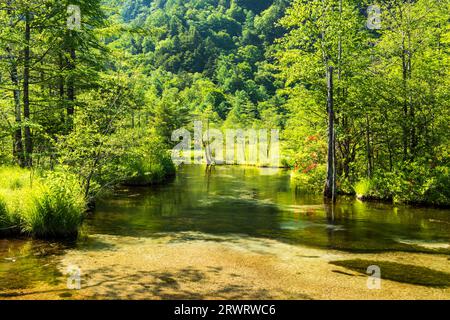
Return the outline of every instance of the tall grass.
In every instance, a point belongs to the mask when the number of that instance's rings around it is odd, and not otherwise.
[[[77,178],[71,174],[54,172],[45,175],[41,174],[35,176],[28,170],[17,168],[8,167],[0,169],[0,234],[17,233],[28,234],[40,238],[67,238],[76,236],[83,220],[86,205],[81,186]]]
[[[10,212],[8,209],[6,201],[4,199],[0,199],[0,234],[8,234],[17,232],[20,228],[20,219],[19,215]]]
[[[82,188],[78,180],[73,175],[69,175],[65,173],[52,173],[44,178],[36,196],[33,197],[31,209],[25,216],[25,231],[37,237],[50,237],[54,238],[69,237],[73,237],[77,235],[83,221],[86,204],[84,197]]]
[[[371,190],[373,185],[371,180],[366,178],[367,179],[363,179],[356,183],[354,189],[358,198],[363,198],[369,196]]]
[[[7,210],[6,204],[4,200],[0,198],[0,233],[3,232],[7,233],[6,232],[14,227],[14,221],[13,217],[10,216],[8,211]]]
[[[26,212],[29,208],[29,199],[26,195],[32,193],[30,182],[31,176],[29,171],[18,168],[3,167],[5,168],[0,168],[0,234],[4,234],[17,233],[22,228],[22,213]]]

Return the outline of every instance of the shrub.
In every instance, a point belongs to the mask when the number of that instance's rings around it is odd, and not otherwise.
[[[17,168],[0,168],[0,176],[9,178],[0,180],[0,233],[26,233],[41,238],[63,238],[76,236],[78,230],[81,225],[86,206],[81,186],[77,178],[70,174],[62,172],[48,174],[44,176],[33,176],[29,170]]]
[[[123,166],[126,172],[126,178],[124,182],[127,185],[142,186],[161,183],[162,182],[169,177],[175,174],[176,170],[166,146],[160,138],[155,137],[147,138],[145,143],[141,146],[134,148],[133,152],[131,152],[129,156],[125,158]]]
[[[356,184],[354,189],[358,198],[363,198],[369,196],[373,184],[371,180],[366,178],[361,180],[357,183]]]
[[[327,170],[325,165],[319,164],[301,171],[298,170],[293,172],[291,176],[291,184],[295,187],[297,191],[308,193],[312,193],[317,194],[323,192],[326,176]]]
[[[303,140],[298,141],[298,146],[295,153],[290,157],[294,160],[290,167],[293,168],[293,173],[291,179],[293,185],[295,186],[296,190],[307,193],[321,193],[324,191],[324,187],[327,175],[326,161],[327,153],[327,142],[318,135],[309,135],[303,138]]]
[[[406,203],[427,204],[441,206],[448,206],[450,203],[450,177],[447,167],[438,167],[432,168],[414,163],[412,163],[392,172],[376,172],[372,179],[366,179],[360,180],[354,187],[354,189],[360,199],[368,199],[391,200],[396,203]]]
[[[337,193],[341,195],[349,195],[354,196],[356,192],[355,191],[353,187],[353,185],[350,178],[341,177],[340,179],[339,177],[336,183],[337,189]]]
[[[449,167],[437,167],[435,170],[435,175],[427,180],[423,186],[423,195],[430,203],[438,205],[450,205],[450,182]]]
[[[65,173],[52,173],[45,177],[44,182],[33,197],[33,204],[30,211],[25,214],[25,222],[24,231],[30,233],[34,236],[41,238],[57,238],[76,237],[83,221],[86,204],[84,197],[83,190],[78,180],[72,175]]]

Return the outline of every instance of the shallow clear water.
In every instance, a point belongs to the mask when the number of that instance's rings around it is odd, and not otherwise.
[[[363,251],[392,250],[424,250],[432,248],[445,249],[450,243],[450,210],[443,210],[390,205],[377,203],[364,203],[351,199],[341,199],[335,207],[324,204],[322,197],[297,194],[290,184],[289,172],[280,170],[236,167],[215,167],[209,175],[202,166],[183,167],[176,179],[169,184],[155,188],[125,189],[117,193],[115,197],[99,204],[96,214],[90,218],[87,225],[89,233],[151,237],[166,232],[196,231],[211,234],[237,234],[269,238],[291,243],[338,249]]]
[[[289,172],[280,170],[234,167],[216,167],[208,174],[203,166],[189,166],[181,169],[174,181],[159,187],[121,189],[112,197],[99,202],[95,213],[87,219],[83,232],[88,235],[93,234],[140,237],[157,237],[169,233],[247,236],[276,240],[287,243],[357,252],[401,251],[450,253],[450,210],[398,206],[376,203],[364,203],[351,199],[341,199],[335,207],[323,204],[323,198],[298,194],[291,188]],[[65,244],[26,240],[0,240],[0,294],[6,290],[18,290],[32,286],[37,282],[56,283],[60,278],[58,267],[59,256],[64,254],[65,249],[75,247],[82,250],[109,250],[98,243],[84,239],[74,244]]]

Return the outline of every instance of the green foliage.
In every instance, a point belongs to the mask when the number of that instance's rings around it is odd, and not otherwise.
[[[78,103],[83,107],[78,110],[74,117],[74,127],[70,134],[60,137],[57,145],[59,165],[64,166],[67,170],[80,177],[86,198],[91,202],[104,191],[123,180],[123,172],[118,169],[121,160],[133,140],[132,136],[125,131],[128,125],[124,119],[126,112],[125,108],[129,102],[130,91],[124,83],[117,79],[113,80],[111,76],[105,75],[104,82],[104,89],[100,92],[94,91],[79,96]]]
[[[235,109],[246,110],[250,105],[239,97],[243,91],[252,104],[248,118],[252,121],[259,121],[259,114],[264,110],[257,110],[257,103],[270,99],[268,92],[275,93],[272,74],[267,73],[267,63],[265,55],[275,38],[283,34],[284,28],[275,27],[276,19],[282,16],[286,8],[286,1],[282,0],[277,1],[269,0],[263,5],[257,4],[250,6],[248,2],[191,0],[174,2],[149,2],[125,7],[123,14],[125,19],[130,21],[135,29],[151,30],[147,33],[131,31],[122,35],[109,45],[115,49],[120,48],[131,53],[136,64],[144,65],[151,84],[147,90],[148,103],[152,105],[151,111],[155,116],[156,128],[161,129],[163,137],[168,135],[165,131],[182,122],[183,116],[177,117],[189,105],[189,111],[197,112],[205,102],[214,104],[213,108],[219,115],[222,120],[226,120],[233,104],[239,104]],[[214,85],[215,97],[205,90],[194,91],[199,82],[209,82]],[[258,19],[259,34],[255,28],[255,20]],[[187,101],[183,97],[185,93],[189,94]],[[238,111],[238,117],[245,113]],[[268,8],[269,14],[262,10]],[[236,114],[231,114],[234,120]]]
[[[0,175],[8,175],[11,179],[0,184],[0,234],[19,233],[30,234],[39,238],[58,238],[75,237],[83,220],[86,207],[86,203],[80,182],[77,177],[66,172],[57,172],[44,175],[34,175],[31,171],[14,167],[2,167],[0,171]]]
[[[123,165],[127,173],[124,182],[126,185],[139,186],[143,186],[161,183],[169,177],[173,176],[176,171],[166,144],[158,136],[151,132],[143,139],[143,144],[141,144],[132,149],[124,159]]]
[[[193,120],[200,120],[212,128],[281,129],[283,162],[294,170],[292,182],[305,192],[321,192],[326,177],[325,166],[327,159],[327,92],[326,69],[332,65],[335,71],[333,94],[336,114],[337,188],[342,193],[351,193],[351,185],[360,197],[439,205],[449,205],[449,140],[450,30],[448,26],[448,1],[423,0],[382,3],[382,30],[367,30],[361,2],[355,1],[323,0],[203,0],[75,1],[82,10],[82,27],[79,32],[66,29],[68,1],[36,0],[36,7],[19,0],[11,10],[0,11],[0,165],[30,164],[22,161],[28,154],[23,146],[30,146],[35,171],[45,172],[63,170],[70,177],[76,174],[78,182],[52,177],[63,185],[61,190],[48,179],[15,168],[1,170],[0,193],[0,228],[19,227],[37,236],[59,236],[63,233],[74,234],[81,220],[82,200],[89,203],[121,183],[144,185],[161,182],[175,171],[167,151],[172,147],[171,132],[182,127],[190,128]],[[25,77],[30,97],[29,110],[24,107]],[[29,15],[30,39],[26,37],[26,19]],[[29,48],[30,56],[26,59],[24,54]]]
[[[316,136],[322,141],[327,141],[327,67],[334,67],[334,87],[333,94],[335,116],[337,185],[340,193],[350,193],[352,184],[361,198],[392,200],[396,202],[425,203],[436,205],[448,205],[448,147],[449,143],[448,126],[449,113],[448,98],[449,68],[449,46],[448,35],[448,7],[448,3],[425,0],[411,2],[401,1],[380,4],[382,8],[382,28],[378,30],[364,29],[367,19],[361,12],[359,5],[356,1],[320,0],[294,0],[280,23],[286,30],[286,35],[276,44],[274,52],[277,60],[278,78],[284,82],[284,89],[277,91],[286,98],[285,108],[289,111],[284,132],[284,145],[288,155],[287,162],[294,166],[292,162],[308,163],[310,152],[303,142],[306,136]],[[325,164],[326,156],[317,163]]]
[[[67,173],[57,172],[47,175],[42,185],[33,198],[33,205],[30,211],[24,215],[24,231],[40,238],[59,238],[76,237],[83,221],[86,208],[86,203],[83,190],[81,184],[75,176]]]
[[[327,170],[324,164],[317,165],[307,168],[307,170],[299,171],[293,171],[292,176],[291,182],[298,191],[306,193],[319,194],[323,192]]]
[[[440,167],[430,168],[425,165],[415,163],[411,163],[404,168],[391,172],[377,172],[372,179],[363,179],[356,184],[354,189],[360,199],[377,199],[392,200],[397,203],[407,203],[424,204],[426,203],[439,206],[444,206],[450,204],[450,192],[449,194],[450,180],[448,167]]]
[[[103,91],[80,95],[78,104],[85,106],[76,113],[74,120],[74,128],[71,133],[61,138],[58,144],[60,166],[64,166],[67,170],[80,177],[85,196],[91,204],[100,196],[120,184],[126,182],[140,184],[160,183],[168,176],[173,174],[173,164],[167,152],[171,131],[178,127],[177,122],[179,112],[172,105],[168,104],[174,113],[165,112],[159,108],[163,108],[168,105],[166,101],[178,98],[178,92],[174,89],[167,94],[167,98],[158,102],[153,120],[155,129],[151,131],[145,129],[152,124],[135,120],[134,113],[137,111],[128,109],[136,93],[132,90],[133,84],[129,78],[125,77],[116,78],[115,75],[105,75]]]

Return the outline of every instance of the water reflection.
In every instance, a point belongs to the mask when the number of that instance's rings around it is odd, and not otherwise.
[[[37,283],[42,282],[53,285],[58,284],[62,276],[57,267],[57,258],[67,246],[59,243],[53,243],[29,240],[0,240],[0,299],[2,296],[2,291],[11,290],[15,291],[31,287]]]
[[[98,235],[94,237],[84,237],[75,244],[66,244],[26,240],[0,240],[0,298],[20,294],[22,289],[33,287],[40,283],[56,285],[65,278],[60,273],[60,256],[74,246],[82,252],[91,253],[98,251],[114,251],[114,245],[100,240],[103,235],[119,236],[116,243],[126,243],[126,236],[142,238],[159,237],[168,233],[178,241],[199,240],[220,241],[229,244],[243,236],[270,239],[292,244],[301,244],[313,247],[330,248],[358,252],[373,252],[393,250],[450,253],[450,211],[422,208],[398,207],[377,203],[364,203],[350,199],[342,199],[334,206],[324,204],[321,197],[296,194],[290,187],[289,172],[274,172],[269,169],[230,167],[217,167],[208,172],[202,167],[191,166],[182,168],[174,182],[158,187],[119,190],[114,196],[99,203],[97,211],[86,221],[84,233]]]
[[[321,197],[300,195],[290,188],[290,173],[281,171],[275,172],[264,169],[232,167],[217,167],[206,173],[204,167],[198,166],[183,167],[176,180],[168,185],[150,189],[131,189],[121,190],[112,198],[99,204],[98,210],[88,223],[88,229],[90,233],[152,237],[161,233],[193,231],[219,235],[240,234],[256,237],[264,237],[291,243],[361,252],[391,250],[418,251],[429,251],[431,247],[426,244],[434,244],[439,251],[447,250],[446,244],[450,243],[450,211],[423,208],[399,207],[377,203],[364,203],[350,199],[342,199],[334,206],[324,204]]]

